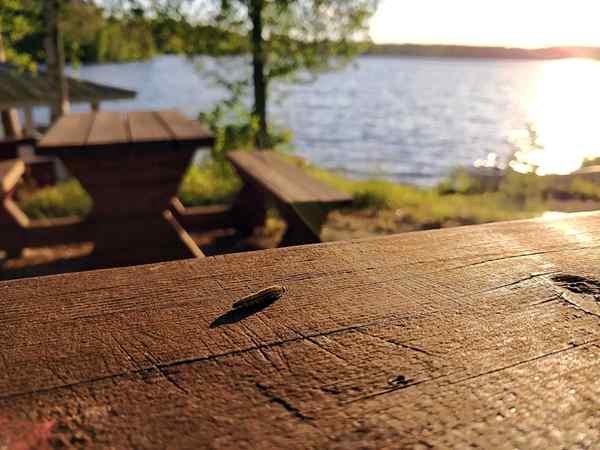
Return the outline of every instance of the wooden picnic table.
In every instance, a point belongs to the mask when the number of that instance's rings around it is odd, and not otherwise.
[[[95,256],[100,265],[132,264],[197,256],[199,250],[188,237],[181,239],[181,228],[169,212],[166,220],[162,213],[169,207],[171,198],[176,195],[179,184],[194,152],[199,146],[212,146],[213,136],[204,126],[174,110],[159,111],[74,113],[64,116],[51,128],[38,145],[38,154],[58,156],[70,171],[80,182],[93,199],[93,210],[87,222],[94,225]]]
[[[90,448],[287,448],[363,449],[368,448],[485,448],[504,449],[597,448],[600,441],[599,379],[600,344],[600,213],[592,213],[551,220],[534,220],[413,233],[382,238],[297,247],[0,283],[0,423],[4,422],[4,442],[20,434],[50,434],[55,443]],[[288,288],[283,298],[261,309],[231,311],[231,304],[241,297],[275,283]]]
[[[350,206],[353,199],[348,195],[311,176],[302,168],[297,166],[271,151],[233,151],[226,155],[244,182],[242,189],[232,209],[232,215],[240,228],[246,228],[248,232],[257,226],[264,224],[266,216],[266,209],[269,203],[274,204],[288,225],[280,246],[287,246],[320,242],[320,232],[329,212],[334,209]]]

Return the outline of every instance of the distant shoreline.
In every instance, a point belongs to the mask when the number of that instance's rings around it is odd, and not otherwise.
[[[503,59],[540,60],[548,60],[574,58],[600,59],[600,47],[553,47],[533,49],[502,47],[445,45],[401,44],[373,44],[363,55],[370,56],[397,56],[449,58]]]

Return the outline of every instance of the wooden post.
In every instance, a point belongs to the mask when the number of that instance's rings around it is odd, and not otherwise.
[[[65,60],[63,43],[59,25],[59,15],[61,0],[48,0],[44,2],[44,13],[46,25],[45,45],[47,56],[47,69],[48,75],[58,96],[56,101],[51,107],[51,122],[53,122],[59,117],[69,112],[68,87],[67,80],[64,72]]]
[[[91,109],[93,112],[97,112],[100,111],[100,102],[98,101],[93,101],[90,103]]]
[[[1,119],[4,130],[7,137],[18,138],[22,136],[22,131],[17,112],[15,109],[7,109],[0,112]],[[2,31],[0,28],[0,63],[6,62],[6,55],[2,35]]]
[[[27,107],[24,109],[25,121],[25,133],[23,133],[27,136],[32,136],[35,132],[35,128],[33,118],[33,111],[32,107]]]

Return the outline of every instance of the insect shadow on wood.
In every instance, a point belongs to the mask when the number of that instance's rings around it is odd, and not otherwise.
[[[243,308],[233,309],[216,318],[210,325],[210,329],[215,328],[225,325],[233,324],[245,319],[265,309],[276,301],[278,299],[274,298]]]

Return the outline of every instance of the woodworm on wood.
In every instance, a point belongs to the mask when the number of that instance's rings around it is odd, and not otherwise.
[[[242,308],[246,308],[260,304],[264,304],[272,302],[279,299],[286,291],[285,287],[277,285],[274,285],[261,290],[257,292],[244,297],[238,301],[233,304],[232,308],[235,309]]]

